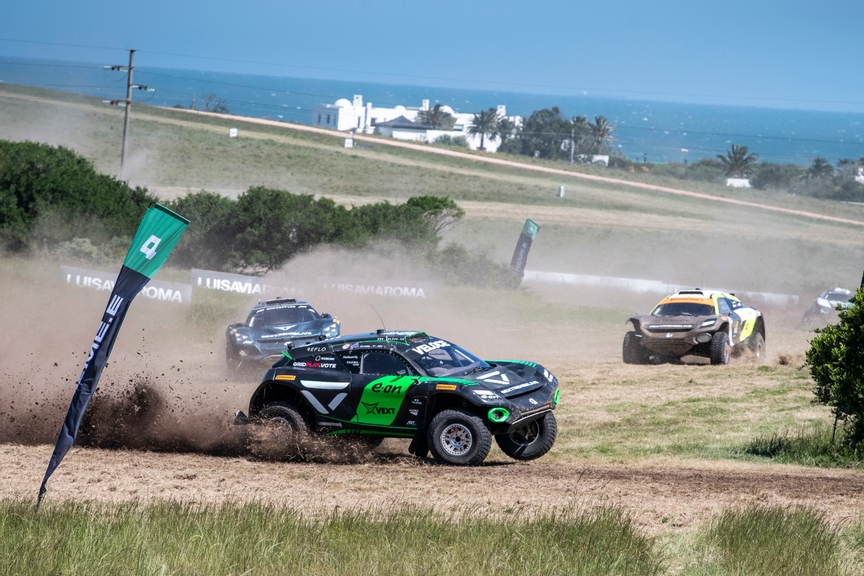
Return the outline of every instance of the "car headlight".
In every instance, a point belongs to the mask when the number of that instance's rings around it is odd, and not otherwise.
[[[713,319],[708,319],[704,321],[703,322],[700,326],[700,328],[704,328],[713,326],[716,324],[717,320],[716,318],[711,318]]]
[[[339,326],[338,322],[334,321],[334,322],[330,324],[323,330],[324,334],[331,336],[336,336],[339,332]]]

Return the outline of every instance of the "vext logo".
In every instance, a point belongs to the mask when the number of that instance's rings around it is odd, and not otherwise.
[[[395,414],[395,408],[380,407],[378,403],[372,403],[360,402],[366,410],[367,415],[391,415]]]

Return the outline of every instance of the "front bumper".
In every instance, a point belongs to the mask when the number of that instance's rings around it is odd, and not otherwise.
[[[714,331],[697,328],[685,331],[675,330],[662,331],[658,330],[654,331],[644,330],[636,335],[640,345],[651,353],[678,357],[690,354],[695,355],[706,356],[710,355],[710,346]]]

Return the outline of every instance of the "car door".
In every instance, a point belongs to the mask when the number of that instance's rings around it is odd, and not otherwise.
[[[741,326],[741,317],[734,311],[732,303],[726,298],[718,298],[718,309],[721,315],[728,316],[730,323],[730,340],[733,345],[740,342]]]
[[[382,350],[362,351],[359,373],[352,378],[351,393],[356,406],[356,414],[352,421],[362,425],[381,426],[388,426],[392,424],[400,410],[410,387],[416,384],[417,376],[413,369],[397,354]]]

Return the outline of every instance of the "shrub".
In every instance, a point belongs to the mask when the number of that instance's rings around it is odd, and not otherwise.
[[[130,189],[125,183],[112,177],[97,173],[91,162],[67,148],[29,142],[0,141],[0,243],[12,251],[22,251],[34,244],[49,246],[75,238],[88,237],[98,244],[117,236],[131,237],[148,205],[156,199],[143,188]]]
[[[464,136],[453,136],[445,134],[435,139],[434,144],[448,145],[461,147],[468,148],[469,144],[467,140]]]
[[[805,356],[816,386],[814,391],[817,401],[831,407],[832,413],[836,418],[846,420],[847,424],[844,440],[848,445],[859,445],[864,438],[864,290],[859,290],[852,299],[853,306],[839,311],[839,323],[818,330]]]

